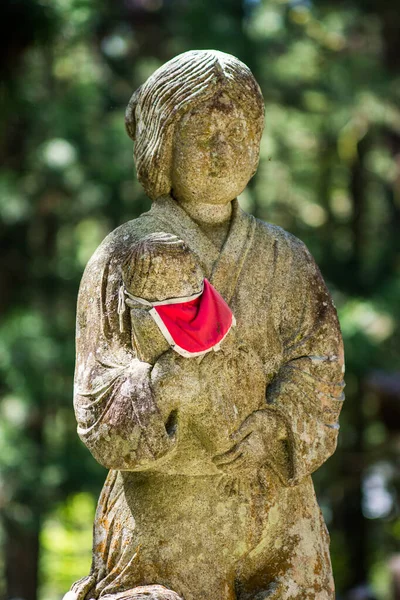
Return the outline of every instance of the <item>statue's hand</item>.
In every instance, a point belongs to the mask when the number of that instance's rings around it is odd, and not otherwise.
[[[232,448],[223,454],[214,457],[213,462],[220,470],[227,474],[234,476],[241,474],[244,475],[250,475],[266,464],[273,462],[275,442],[283,439],[285,434],[279,421],[277,421],[275,413],[267,409],[257,411],[251,414],[231,436],[233,444]]]
[[[154,366],[151,372],[151,386],[154,397],[158,407],[166,423],[172,411],[181,409],[182,405],[188,405],[192,402],[195,402],[200,392],[200,387],[199,370],[197,361],[181,357],[172,349],[160,357]]]
[[[142,429],[136,450],[136,466],[135,470],[140,470],[149,468],[154,466],[154,462],[167,457],[170,453],[176,449],[177,438],[175,429],[172,426],[167,428],[163,420],[159,414],[153,414],[148,420],[145,428]]]

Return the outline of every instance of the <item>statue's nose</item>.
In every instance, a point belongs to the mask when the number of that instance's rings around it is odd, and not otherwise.
[[[229,145],[223,133],[217,132],[213,137],[210,149],[210,152],[212,159],[219,159],[227,156],[229,152]]]

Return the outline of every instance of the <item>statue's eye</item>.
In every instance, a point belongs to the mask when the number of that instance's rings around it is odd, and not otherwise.
[[[229,129],[229,133],[228,131],[229,137],[230,139],[235,142],[239,142],[243,140],[245,136],[246,132],[246,127],[244,123],[242,122],[238,122],[240,123],[234,123]]]
[[[210,143],[212,139],[212,135],[210,131],[208,130],[200,130],[196,132],[195,131],[194,138],[199,146],[208,146]]]

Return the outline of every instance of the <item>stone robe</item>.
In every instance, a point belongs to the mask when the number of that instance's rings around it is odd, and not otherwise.
[[[92,574],[72,586],[77,598],[112,600],[137,598],[132,591],[137,586],[163,585],[186,600],[224,600],[262,598],[334,599],[327,531],[317,504],[310,475],[335,451],[338,431],[338,418],[343,399],[343,350],[336,312],[317,266],[302,242],[279,228],[260,221],[242,211],[234,200],[230,230],[221,252],[171,197],[164,197],[154,202],[150,211],[116,229],[104,241],[87,265],[79,293],[77,321],[77,354],[74,401],[79,435],[97,460],[110,470],[99,500],[94,529]],[[121,275],[120,267],[134,242],[148,234],[162,231],[175,234],[185,241],[197,255],[204,274],[230,305],[238,325],[220,352],[207,355],[202,361],[180,357],[170,349],[152,366],[137,359],[132,343],[128,312],[121,332],[117,307]],[[230,437],[250,414],[264,410],[277,424],[278,436],[267,437],[265,460],[250,476],[246,473],[233,480],[221,474],[212,459],[232,447]]]

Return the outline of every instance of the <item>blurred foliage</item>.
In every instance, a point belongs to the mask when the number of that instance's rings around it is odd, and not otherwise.
[[[91,563],[92,525],[94,519],[95,505],[95,499],[90,493],[79,493],[69,497],[64,503],[58,505],[53,511],[49,513],[43,525],[40,536],[42,550],[41,567],[44,582],[41,591],[42,600],[52,600],[59,597],[62,592],[69,589],[72,581],[77,580],[84,574],[89,572]]]
[[[94,502],[106,474],[77,439],[71,402],[73,373],[75,304],[80,277],[88,258],[110,229],[148,209],[149,203],[133,174],[131,142],[124,132],[123,111],[131,94],[160,63],[187,49],[212,47],[235,54],[249,65],[261,85],[266,100],[266,128],[258,173],[240,199],[243,207],[263,219],[279,224],[304,240],[316,258],[337,303],[345,340],[347,363],[347,401],[343,414],[339,450],[315,476],[317,491],[332,536],[332,556],[338,592],[341,597],[352,587],[370,581],[379,599],[389,599],[389,557],[400,551],[399,485],[400,379],[400,103],[400,13],[396,0],[7,0],[0,7],[2,90],[1,94],[0,149],[2,172],[0,181],[1,283],[0,308],[0,502],[1,516],[0,589],[5,597],[32,600],[60,598],[74,579],[87,573]]]

